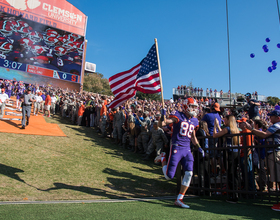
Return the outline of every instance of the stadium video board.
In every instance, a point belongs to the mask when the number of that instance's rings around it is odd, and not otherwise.
[[[83,72],[83,62],[85,41],[84,36],[85,32],[86,16],[65,0],[2,0],[0,3],[0,78],[21,81],[28,83],[36,83],[40,85],[50,85],[65,88],[79,89]]]

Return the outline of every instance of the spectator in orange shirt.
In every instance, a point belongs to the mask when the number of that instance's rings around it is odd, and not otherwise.
[[[108,104],[105,96],[101,96],[101,99],[104,100],[104,105],[107,106],[107,104]]]
[[[205,105],[208,106],[209,104],[209,100],[206,96],[205,101]]]
[[[80,106],[78,112],[78,116],[77,125],[79,125],[80,127],[82,120],[82,119],[85,109],[85,104],[84,106],[83,101],[80,101]]]
[[[116,113],[116,109],[114,108],[113,107],[112,111],[110,111],[108,115],[109,117],[109,126],[108,131],[111,138],[113,137],[112,132],[113,134],[113,126],[114,114]]]
[[[51,102],[51,98],[49,94],[47,94],[45,101],[45,111],[49,112],[48,113],[47,117],[50,117],[50,110]],[[46,114],[45,115],[46,117]]]
[[[253,175],[253,169],[252,154],[252,150],[250,147],[254,141],[254,136],[252,135],[242,135],[241,138],[241,143],[243,147],[243,149],[241,149],[240,156],[240,163],[242,174],[242,185],[245,189],[246,186],[245,183],[248,182],[248,190],[251,191],[255,191],[256,189],[255,183]],[[239,123],[239,127],[242,131],[239,133],[247,134],[252,132],[248,128],[247,130],[246,124],[247,118],[240,118],[242,119],[236,121]],[[245,163],[246,165],[245,159],[247,159],[247,171],[245,170],[246,168]],[[245,172],[247,172],[247,177],[248,179],[246,181],[245,175],[246,177]]]
[[[106,137],[107,136],[106,131],[107,114],[107,108],[105,104],[103,103],[106,101],[102,100],[101,99],[102,106],[100,112],[100,127],[102,135],[102,137]]]

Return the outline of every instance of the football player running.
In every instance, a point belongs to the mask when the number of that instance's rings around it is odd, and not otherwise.
[[[168,119],[165,118],[166,113],[165,110],[162,110],[163,117],[161,119],[163,125],[165,124],[167,125],[173,123],[172,145],[170,148],[170,152],[169,157],[167,162],[166,159],[166,154],[163,152],[161,155],[162,170],[165,177],[168,181],[174,177],[178,163],[180,162],[184,170],[185,174],[182,181],[180,191],[174,204],[177,206],[184,208],[189,208],[189,206],[183,203],[183,198],[190,184],[193,173],[193,163],[194,159],[190,147],[191,141],[195,147],[196,146],[202,155],[204,157],[204,151],[200,146],[196,138],[195,133],[195,129],[199,123],[196,117],[197,113],[197,105],[192,98],[188,98],[183,101],[182,107],[183,111],[182,112],[176,111],[171,112]]]

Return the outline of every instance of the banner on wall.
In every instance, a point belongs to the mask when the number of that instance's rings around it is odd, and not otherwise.
[[[51,78],[80,84],[81,74],[83,74],[82,66],[84,54],[84,49],[85,41],[84,37],[86,26],[86,16],[71,4],[64,0],[0,0],[0,67],[7,69],[11,69],[13,73],[20,71],[25,72],[28,79],[34,74],[36,75],[37,83],[46,82],[45,76],[52,82]],[[9,78],[18,79],[9,73]],[[24,72],[19,75],[23,76]]]
[[[86,27],[86,22],[87,18],[85,14],[84,14],[71,4],[65,0],[0,0],[0,11],[16,16],[21,16],[26,19],[59,29],[85,36]]]

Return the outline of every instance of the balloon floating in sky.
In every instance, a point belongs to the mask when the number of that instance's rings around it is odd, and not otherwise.
[[[263,49],[266,54],[269,50],[267,45],[263,45],[262,49]]]
[[[271,73],[274,69],[275,71],[277,67],[277,63],[274,59],[272,62],[272,66],[269,66],[267,70]],[[262,47],[262,48],[265,53],[269,52],[268,45],[264,44]],[[270,42],[270,38],[266,38],[265,40],[268,44]],[[254,58],[255,56],[254,52],[253,54],[252,52],[250,55],[251,58]],[[277,46],[277,48],[280,48],[280,43],[278,43]]]

